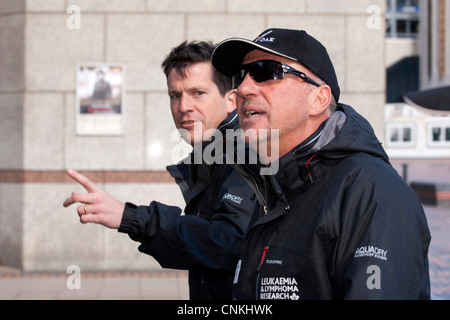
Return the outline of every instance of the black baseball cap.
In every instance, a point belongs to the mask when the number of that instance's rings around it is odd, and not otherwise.
[[[325,47],[317,40],[308,34],[303,30],[297,30],[272,28],[264,31],[257,38],[252,41],[244,38],[230,38],[223,41],[218,44],[215,49],[212,56],[212,64],[218,71],[227,76],[232,77],[238,72],[244,58],[246,54],[255,49],[259,49],[286,58],[299,62],[310,70],[329,85],[337,103],[340,95],[340,90],[333,65]]]

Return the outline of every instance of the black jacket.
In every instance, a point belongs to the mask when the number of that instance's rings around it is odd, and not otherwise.
[[[268,213],[261,211],[259,219],[249,228],[236,272],[234,294],[237,299],[430,299],[430,289],[427,253],[431,237],[423,209],[416,195],[390,165],[387,156],[368,122],[348,106],[341,105],[327,121],[308,146],[301,144],[280,158],[278,172],[272,175],[259,176],[254,166],[240,165],[236,167],[249,182]]]
[[[127,202],[119,231],[129,234],[130,238],[141,243],[139,250],[152,256],[165,268],[189,270],[190,299],[232,299],[232,282],[244,235],[251,216],[259,209],[254,193],[239,174],[228,164],[213,163],[209,165],[205,163],[195,164],[194,153],[200,151],[196,148],[185,161],[167,168],[180,187],[186,203],[183,216],[181,208],[152,201],[149,206],[136,206]],[[236,110],[224,120],[218,128],[225,138],[226,130],[238,128]],[[214,143],[225,149],[226,140],[220,141],[216,140],[203,146],[202,150]]]

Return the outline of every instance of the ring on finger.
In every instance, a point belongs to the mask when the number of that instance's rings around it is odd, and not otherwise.
[[[87,206],[85,203],[84,208],[84,214],[87,214]]]

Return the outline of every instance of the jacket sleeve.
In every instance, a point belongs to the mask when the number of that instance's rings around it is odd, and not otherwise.
[[[381,173],[372,175],[360,174],[346,191],[342,200],[341,215],[341,231],[335,253],[336,261],[336,298],[351,299],[430,299],[430,291],[428,261],[428,247],[431,238],[423,208],[418,198],[412,189],[392,170],[392,174]]]
[[[152,255],[164,268],[184,269],[201,271],[211,269],[226,271],[234,271],[241,248],[241,244],[251,216],[258,207],[252,191],[244,181],[233,171],[219,188],[217,197],[218,201],[214,205],[214,210],[208,220],[195,215],[184,215],[180,208],[166,205],[155,201],[151,202],[149,206],[136,206],[130,203],[126,204],[122,221],[119,232],[129,233],[130,238],[141,243],[139,251]]]

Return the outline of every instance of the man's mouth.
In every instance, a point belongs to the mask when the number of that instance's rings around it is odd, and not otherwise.
[[[179,123],[181,129],[182,128],[187,130],[191,130],[195,128],[199,125],[200,122],[199,121],[191,120],[184,120]]]
[[[254,111],[246,111],[245,113],[245,117],[248,118],[254,117],[262,114],[262,112]]]
[[[187,125],[187,126],[196,124],[200,123],[200,120],[183,120],[179,122],[181,123],[179,124],[183,125]]]

